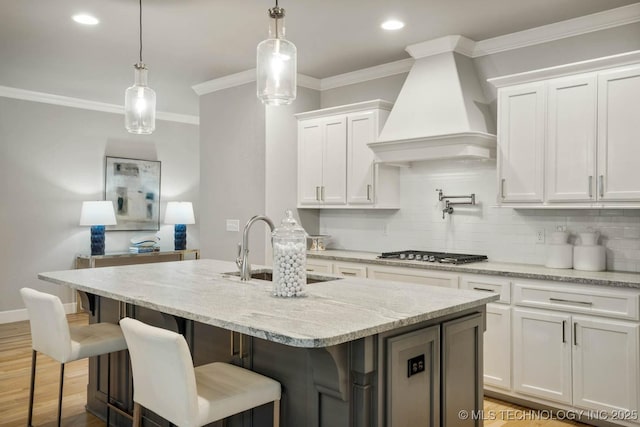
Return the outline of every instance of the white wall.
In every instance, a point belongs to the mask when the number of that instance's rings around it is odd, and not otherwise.
[[[320,232],[334,236],[329,247],[379,252],[408,249],[455,251],[485,254],[495,261],[503,261],[540,264],[544,263],[544,245],[534,242],[535,231],[542,228],[548,233],[561,224],[574,234],[590,227],[600,231],[607,247],[608,269],[640,272],[640,210],[570,210],[540,211],[493,208],[497,192],[495,162],[436,161],[416,163],[413,168],[401,170],[401,210],[394,212],[320,210]],[[511,74],[640,49],[640,23],[625,26],[482,57],[473,60],[495,114],[495,91],[484,79]],[[333,106],[338,101],[345,104],[382,97],[393,101],[396,97],[391,91],[398,86],[399,79],[388,78],[322,92],[323,107]],[[443,219],[435,188],[441,188],[448,194],[476,193],[481,205],[479,209],[457,209],[453,216]]]
[[[65,288],[38,280],[36,275],[40,272],[73,268],[75,254],[90,253],[89,228],[78,225],[82,200],[103,200],[105,155],[162,161],[161,194],[161,221],[167,200],[188,200],[194,202],[197,222],[199,199],[198,160],[199,154],[197,126],[158,120],[156,132],[149,136],[130,135],[124,129],[124,117],[120,115],[4,98],[0,97],[0,276],[0,321],[11,316],[24,307],[18,291],[21,287],[28,286],[59,295],[65,303],[72,301],[73,294]],[[127,232],[106,231],[106,252],[127,251],[130,237],[150,232]],[[161,249],[173,250],[173,226],[160,224]],[[198,223],[188,228],[188,247],[198,247]]]

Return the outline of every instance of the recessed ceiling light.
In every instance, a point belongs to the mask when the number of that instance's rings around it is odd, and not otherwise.
[[[401,29],[405,26],[404,22],[402,22],[398,20],[391,19],[386,21],[381,24],[381,28],[392,31],[393,30],[397,30]]]
[[[100,22],[99,21],[98,19],[91,15],[85,14],[77,14],[72,16],[72,19],[76,22],[85,25],[96,25]]]

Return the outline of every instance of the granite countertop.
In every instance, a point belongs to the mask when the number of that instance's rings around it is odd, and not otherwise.
[[[327,250],[323,251],[307,251],[308,258],[313,258],[340,261],[366,263],[389,266],[417,268],[473,274],[483,274],[510,277],[534,279],[585,284],[632,288],[640,288],[640,273],[612,272],[608,271],[598,272],[581,271],[570,269],[553,269],[538,265],[509,263],[487,262],[481,262],[457,265],[393,259],[377,259],[379,253],[341,250]]]
[[[296,347],[314,348],[331,346],[484,305],[499,298],[497,294],[492,295],[482,292],[355,278],[342,278],[308,285],[305,298],[276,298],[271,295],[271,282],[256,280],[241,282],[238,277],[224,274],[237,271],[236,263],[206,259],[49,272],[38,274],[40,279],[109,298],[141,306],[256,337]]]

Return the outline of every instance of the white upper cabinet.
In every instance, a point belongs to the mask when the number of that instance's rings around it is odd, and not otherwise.
[[[598,195],[602,201],[615,201],[640,200],[640,168],[638,164],[640,157],[640,121],[638,115],[640,108],[640,66],[637,65],[599,73],[598,79]]]
[[[299,122],[298,150],[298,206],[318,208],[399,208],[399,173],[397,168],[376,163],[374,153],[366,144],[376,141],[379,133],[389,114],[392,104],[381,100],[371,101],[297,114]]]
[[[499,93],[498,143],[499,179],[499,200],[503,202],[543,202],[543,164],[545,121],[545,100],[544,83],[537,82],[503,89]]]
[[[596,107],[597,97],[596,74],[589,74],[551,80],[547,83],[548,101],[546,159],[546,199],[550,202],[570,202],[574,201],[589,202],[595,200],[596,156]]]
[[[566,75],[568,66],[557,67],[557,72],[564,77],[538,80],[551,75],[552,71],[544,70],[491,80],[498,86],[498,203],[506,206],[519,207],[590,207],[594,208],[621,207],[640,207],[640,169],[637,165],[640,154],[640,123],[635,112],[640,111],[640,64],[594,71],[588,73]],[[519,80],[536,80],[529,83],[507,86],[505,82],[513,83]]]

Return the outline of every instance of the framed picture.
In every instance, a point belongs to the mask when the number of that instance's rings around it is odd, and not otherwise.
[[[117,225],[107,226],[106,230],[159,230],[161,162],[145,160],[111,157],[107,156],[105,164],[105,200],[112,200],[114,207],[117,221]]]

